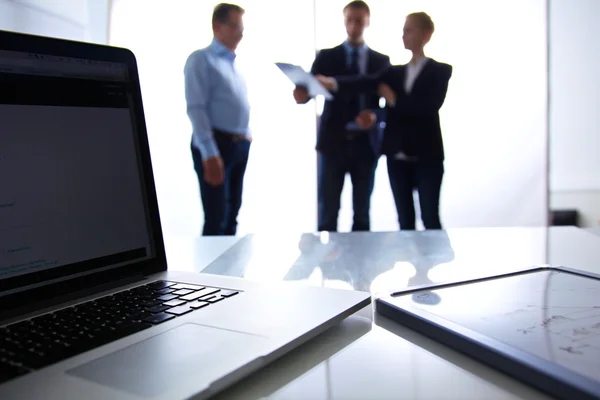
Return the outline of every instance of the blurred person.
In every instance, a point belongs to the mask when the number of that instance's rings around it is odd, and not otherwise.
[[[349,172],[352,183],[353,217],[352,231],[370,231],[370,201],[375,179],[375,172],[380,153],[381,136],[382,132],[378,123],[382,121],[384,115],[379,106],[380,97],[376,88],[369,88],[348,96],[334,96],[333,100],[326,101],[319,123],[316,149],[318,154],[318,231],[337,231],[341,195],[346,175]],[[333,76],[363,74],[373,74],[390,66],[389,57],[371,49],[365,44],[364,33],[370,22],[370,8],[364,1],[352,1],[344,7],[343,14],[347,37],[343,43],[333,48],[320,50],[314,61],[311,70],[312,74]],[[310,99],[307,89],[299,86],[294,89],[293,95],[297,103],[302,104],[307,103]]]
[[[187,111],[193,130],[191,146],[194,168],[197,174],[204,213],[203,235],[236,235],[237,218],[242,202],[243,181],[248,159],[251,139],[249,127],[249,117],[250,109],[245,81],[238,71],[236,64],[236,49],[243,36],[243,21],[244,9],[237,5],[226,3],[220,3],[214,9],[212,17],[213,39],[210,45],[203,49],[194,51],[187,59],[184,70]]]
[[[405,48],[413,53],[409,63],[405,65],[393,66],[378,74],[367,76],[348,76],[340,75],[318,76],[317,79],[326,87],[341,96],[353,96],[356,92],[368,89],[373,90],[378,87],[380,92],[386,99],[386,123],[382,145],[382,152],[386,155],[389,179],[397,211],[401,230],[415,230],[415,211],[413,197],[414,189],[418,192],[422,220],[426,229],[442,229],[439,213],[439,201],[444,169],[444,150],[440,124],[439,111],[444,102],[452,72],[452,66],[425,56],[424,48],[431,38],[435,28],[432,20],[429,15],[423,12],[411,13],[406,17],[403,33],[403,43]]]

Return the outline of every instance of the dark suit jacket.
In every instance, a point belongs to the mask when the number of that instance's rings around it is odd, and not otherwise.
[[[350,115],[349,104],[350,100],[349,96],[338,96],[334,95],[334,99],[325,102],[323,112],[319,120],[317,135],[317,144],[316,149],[326,154],[337,152],[343,144],[346,124],[354,119],[357,115]],[[319,74],[327,76],[345,76],[351,74],[347,64],[346,51],[342,44],[333,48],[321,50],[317,55],[311,69],[313,75]],[[388,56],[368,48],[367,63],[367,74],[375,74],[388,68],[391,64]],[[382,119],[385,114],[379,105],[380,97],[377,92],[377,88],[369,87],[363,90],[354,92],[354,96],[362,92],[366,95],[366,104],[368,109],[379,110],[377,118]],[[382,131],[378,123],[369,135],[373,151],[378,155],[381,144]]]
[[[407,65],[393,66],[380,73],[367,76],[353,76],[341,75],[335,76],[338,83],[338,97],[351,96],[362,90],[373,90],[382,82],[386,83],[396,92],[397,98],[395,107],[386,107],[387,114],[382,147],[382,153],[390,156],[402,151],[409,156],[416,156],[421,160],[444,161],[444,150],[439,117],[439,110],[444,102],[452,72],[452,66],[429,59],[415,81],[410,93],[405,92],[405,84]]]

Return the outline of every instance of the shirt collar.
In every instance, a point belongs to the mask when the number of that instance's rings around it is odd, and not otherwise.
[[[233,61],[236,57],[235,53],[234,53],[229,49],[222,44],[218,39],[214,38],[209,46],[210,51],[214,53],[215,55],[226,58]]]
[[[347,40],[343,42],[343,46],[348,54],[353,51],[355,49]],[[357,49],[360,55],[367,51],[368,48],[365,42]]]
[[[425,56],[423,56],[417,60],[416,64],[413,64],[409,62],[409,64],[411,67],[418,68],[418,69],[423,67],[425,63],[429,60],[429,58]]]

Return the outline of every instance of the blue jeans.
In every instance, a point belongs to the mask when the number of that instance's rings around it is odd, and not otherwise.
[[[373,189],[376,169],[378,159],[370,146],[368,134],[365,134],[361,137],[345,141],[344,145],[336,154],[327,154],[319,153],[318,158],[318,230],[335,232],[337,229],[340,200],[346,174],[349,172],[353,188],[352,192],[353,206],[353,231],[370,231],[370,200]]]
[[[388,156],[387,163],[389,179],[398,215],[398,219],[401,230],[415,230],[415,212],[413,196],[413,191],[418,190],[422,221],[426,229],[442,229],[439,213],[439,202],[442,180],[444,172],[443,161],[415,161],[395,160]]]
[[[224,164],[224,184],[217,186],[212,186],[205,182],[202,160],[199,149],[192,145],[191,149],[193,158],[194,168],[197,174],[204,213],[204,224],[202,232],[202,236],[235,235],[237,228],[237,218],[242,202],[243,182],[251,143],[247,140],[234,141],[226,137],[215,135],[215,140]]]

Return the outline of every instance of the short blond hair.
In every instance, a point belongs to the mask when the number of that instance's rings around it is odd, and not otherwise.
[[[408,15],[406,19],[411,18],[415,19],[415,20],[419,26],[423,31],[433,33],[435,29],[435,26],[431,18],[427,13],[423,12],[415,12]]]

